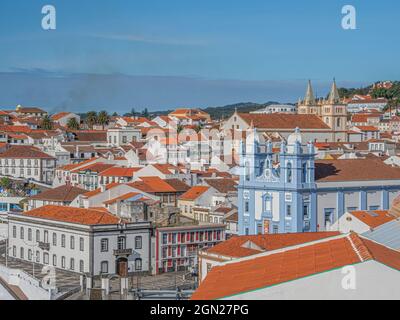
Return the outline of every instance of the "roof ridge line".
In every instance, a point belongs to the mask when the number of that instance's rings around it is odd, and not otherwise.
[[[345,237],[349,240],[349,241],[354,251],[357,255],[361,262],[364,262],[375,258],[373,256],[372,254],[359,236],[359,235],[353,232],[352,232]],[[363,252],[365,249],[364,257],[363,254],[360,250],[360,247],[355,244],[354,241],[353,237],[356,237],[360,242],[361,247],[362,245]]]
[[[295,250],[312,245],[316,245],[315,244],[327,242],[344,238],[348,237],[347,236],[346,234],[340,234],[338,235],[329,237],[312,241],[299,244],[274,250],[261,252],[257,254],[250,256],[238,258],[234,260],[230,261],[227,261],[217,266],[218,267],[224,266],[228,264],[240,263],[246,261],[254,259],[261,258],[267,256]]]

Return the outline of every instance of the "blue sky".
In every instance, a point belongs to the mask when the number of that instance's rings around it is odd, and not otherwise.
[[[39,104],[51,109],[97,107],[98,103],[122,110],[132,107],[158,109],[187,105],[203,107],[243,101],[261,102],[271,100],[296,101],[304,89],[306,79],[312,79],[322,94],[326,94],[331,78],[337,77],[339,84],[356,86],[383,79],[399,79],[398,54],[400,44],[398,40],[400,5],[397,0],[366,1],[306,0],[302,1],[290,0],[271,1],[265,0],[213,0],[112,0],[46,0],[2,0],[0,4],[0,105]],[[47,4],[53,4],[57,10],[57,31],[44,31],[41,27],[41,7]],[[357,30],[346,31],[341,28],[341,8],[350,3],[357,9]],[[135,88],[129,89],[129,80],[136,84],[144,79],[140,92],[135,92]],[[119,86],[123,74],[126,93]],[[16,87],[9,84],[11,78]],[[99,95],[96,90],[105,93]],[[98,86],[93,86],[92,79]]]

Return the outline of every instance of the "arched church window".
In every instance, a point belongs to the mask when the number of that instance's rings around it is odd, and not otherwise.
[[[291,162],[288,162],[287,165],[287,183],[291,183],[292,181],[292,166]]]
[[[248,162],[246,162],[245,167],[245,177],[246,181],[250,181],[250,163]]]
[[[307,181],[307,163],[304,163],[302,166],[302,183],[306,183]]]

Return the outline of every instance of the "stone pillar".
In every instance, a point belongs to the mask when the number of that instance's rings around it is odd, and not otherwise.
[[[80,275],[80,283],[81,291],[82,293],[85,289],[85,277],[84,275]]]
[[[93,278],[91,276],[87,276],[86,279],[86,290],[89,295],[90,291],[93,287]]]
[[[120,285],[121,283],[120,287],[121,291],[120,290],[121,295],[126,296],[128,292],[129,286],[129,279],[127,278],[121,278],[120,281]]]
[[[109,280],[108,276],[104,276],[103,278],[102,276],[101,283],[101,287],[106,297],[107,296],[110,294],[110,278]]]

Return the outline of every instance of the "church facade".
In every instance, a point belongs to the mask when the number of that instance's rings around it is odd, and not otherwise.
[[[328,99],[319,98],[315,98],[312,87],[311,81],[309,81],[306,93],[304,100],[300,100],[298,103],[298,114],[303,114],[316,115],[327,125],[328,125],[335,134],[332,140],[334,142],[343,142],[347,141],[347,105],[341,100],[336,82],[334,79]]]
[[[400,169],[386,165],[381,159],[323,160],[316,160],[316,154],[313,142],[303,143],[302,135],[298,129],[284,141],[280,144],[280,151],[274,153],[271,142],[260,144],[256,128],[250,128],[246,143],[241,144],[240,179],[238,189],[239,235],[249,235],[273,233],[290,233],[327,231],[346,211],[365,210],[388,210],[391,203],[399,194],[400,188]]]

